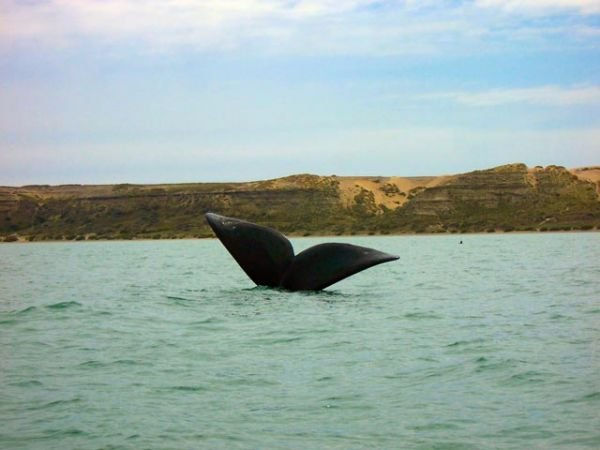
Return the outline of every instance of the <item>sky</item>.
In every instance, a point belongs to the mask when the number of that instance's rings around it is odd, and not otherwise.
[[[52,0],[0,0],[0,185],[187,182],[256,180],[293,174],[413,176],[459,173],[522,161],[530,166],[555,164],[570,167],[600,165],[600,0]]]

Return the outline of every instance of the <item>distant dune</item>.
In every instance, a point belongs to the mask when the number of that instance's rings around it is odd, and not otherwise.
[[[579,178],[579,179],[593,183],[596,185],[597,192],[600,194],[600,166],[595,166],[591,167],[585,167],[581,168],[571,169],[571,172]]]
[[[528,167],[518,163],[461,174],[441,176],[406,177],[292,175],[284,178],[241,183],[202,183],[143,185],[124,184],[0,187],[0,240],[73,240],[206,237],[213,236],[202,215],[208,211],[238,217],[277,228],[291,235],[324,235],[490,232],[574,230],[600,229],[600,166],[566,169],[560,166]]]

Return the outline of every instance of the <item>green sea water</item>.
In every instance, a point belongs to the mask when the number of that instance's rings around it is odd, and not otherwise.
[[[296,251],[320,242],[333,240],[356,243],[399,255],[401,260],[372,268],[318,293],[292,293],[254,287],[217,240],[6,244],[0,246],[0,449],[53,449],[342,448],[600,448],[600,233],[529,234],[375,237],[336,239],[294,239]]]

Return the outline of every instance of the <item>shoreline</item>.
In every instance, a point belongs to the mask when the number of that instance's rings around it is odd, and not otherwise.
[[[341,235],[333,234],[323,234],[299,235],[293,234],[285,235],[288,239],[333,238],[382,237],[404,237],[433,236],[446,236],[501,235],[538,234],[596,233],[600,233],[600,228],[594,228],[586,230],[548,230],[544,231],[536,230],[501,231],[489,232],[484,231],[478,232],[441,232],[435,233],[429,232],[415,233],[363,234],[345,234]],[[36,240],[32,241],[19,237],[18,240],[9,242],[4,241],[0,241],[0,244],[27,244],[50,243],[91,243],[96,242],[100,243],[111,242],[150,242],[165,241],[210,240],[217,239],[216,235],[209,237],[193,237],[171,238],[161,238],[157,239],[149,238],[115,239],[104,239],[56,240]]]
[[[209,183],[142,185],[125,184],[101,185],[24,186],[19,188],[0,188],[0,242],[22,242],[202,239],[214,236],[201,218],[208,211],[217,211],[224,216],[241,217],[250,222],[273,227],[291,237],[382,236],[540,232],[568,232],[600,229],[600,165],[570,171],[562,166],[528,167],[521,162],[460,174],[430,177],[364,176],[345,177],[304,174],[237,184]]]

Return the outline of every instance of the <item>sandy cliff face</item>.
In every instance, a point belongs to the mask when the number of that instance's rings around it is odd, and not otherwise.
[[[423,190],[406,207],[407,213],[417,216],[429,216],[432,220],[436,219],[443,229],[457,229],[463,231],[476,231],[500,229],[508,230],[517,229],[537,229],[545,224],[555,224],[557,228],[568,229],[594,221],[598,214],[600,204],[598,195],[593,184],[574,175],[564,168],[556,166],[528,169],[524,164],[511,164],[495,168],[458,175],[437,186]]]
[[[585,167],[581,168],[571,169],[571,172],[580,179],[586,181],[590,182],[596,185],[596,190],[600,195],[600,166],[595,166],[591,167]]]
[[[366,191],[372,193],[373,201],[374,205],[379,208],[395,209],[405,204],[409,199],[411,192],[415,190],[433,186],[443,181],[446,177],[338,177],[340,198],[344,206],[351,207],[355,204],[358,196],[364,196]]]
[[[443,177],[344,177],[303,174],[277,179],[243,183],[219,183],[156,185],[52,186],[0,187],[0,236],[20,235],[30,239],[151,238],[200,237],[212,235],[203,218],[204,212],[211,211],[242,218],[277,228],[289,234],[328,234],[430,232],[451,232],[576,229],[600,228],[600,167],[567,170],[557,166],[528,168],[523,164],[511,164],[490,169]]]

